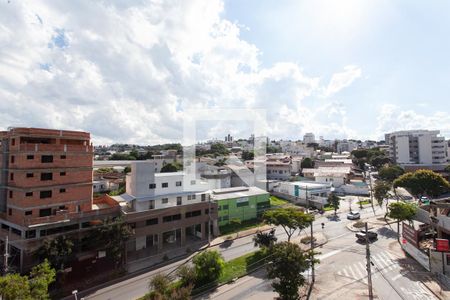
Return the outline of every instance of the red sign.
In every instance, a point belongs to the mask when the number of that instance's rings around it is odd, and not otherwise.
[[[402,236],[409,242],[416,247],[418,247],[419,235],[418,231],[416,230],[411,226],[405,223],[402,223]]]
[[[448,252],[449,250],[449,243],[448,239],[436,239],[436,250],[442,252]]]

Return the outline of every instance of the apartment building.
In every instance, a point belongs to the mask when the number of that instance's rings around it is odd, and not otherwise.
[[[155,167],[153,162],[145,161],[131,163],[131,171],[126,178],[126,193],[112,198],[120,203],[125,219],[135,230],[135,236],[128,242],[127,249],[129,260],[152,255],[172,248],[207,239],[208,234],[218,234],[217,219],[217,205],[211,201],[208,182],[197,180],[187,180],[184,172],[162,173],[155,173]]]
[[[0,221],[1,225],[0,238],[3,243],[8,235],[10,244],[10,251],[14,254],[12,262],[20,272],[33,264],[32,254],[41,244],[42,238],[67,232],[79,230],[93,219],[97,219],[100,215],[104,216],[117,215],[120,209],[118,205],[107,199],[93,199],[93,147],[90,143],[90,134],[85,132],[31,128],[11,128],[7,131],[0,132]]]
[[[406,131],[399,131],[386,134],[385,137],[386,142],[389,146],[389,150],[388,152],[391,160],[396,163],[403,165],[409,165],[413,164],[424,165],[430,165],[445,164],[447,161],[447,145],[444,137],[439,137],[440,131],[436,130],[410,130]]]

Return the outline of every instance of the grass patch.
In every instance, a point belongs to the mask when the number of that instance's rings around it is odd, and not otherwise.
[[[229,224],[219,227],[219,228],[221,235],[227,235],[235,233],[241,231],[261,226],[265,225],[264,224],[264,223],[257,219],[252,219],[254,220],[250,220],[242,221],[241,224]]]
[[[264,264],[265,260],[263,259],[267,256],[267,252],[260,250],[255,252],[249,253],[243,256],[236,258],[225,263],[224,269],[219,279],[219,283],[224,283],[228,282],[233,279],[244,275],[254,270],[258,267]]]
[[[354,223],[353,226],[355,228],[361,228],[365,227],[365,222],[361,221],[358,221]]]
[[[334,211],[334,207],[329,205],[330,204],[326,204],[323,209],[325,211]]]
[[[273,206],[279,206],[289,203],[288,201],[272,195],[272,197],[271,195],[269,199],[270,201],[270,205]]]
[[[360,200],[362,201],[358,201],[357,204],[359,205],[363,205],[370,204],[370,201],[368,200]]]

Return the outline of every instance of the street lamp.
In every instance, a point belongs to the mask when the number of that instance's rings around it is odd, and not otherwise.
[[[74,296],[75,300],[78,300],[77,295],[78,291],[77,290],[73,290],[72,293]]]

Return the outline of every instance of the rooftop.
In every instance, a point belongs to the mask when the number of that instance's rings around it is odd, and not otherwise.
[[[268,194],[268,192],[264,190],[257,187],[237,187],[233,188],[216,189],[211,192],[213,192],[212,199],[215,200],[224,200],[234,198],[246,197],[260,195]]]

